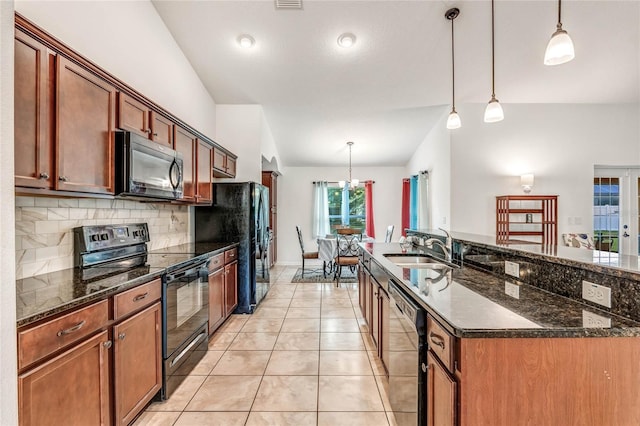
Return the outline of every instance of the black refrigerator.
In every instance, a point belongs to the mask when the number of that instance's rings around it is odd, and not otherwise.
[[[255,182],[244,182],[240,183],[213,183],[213,202],[211,206],[200,206],[195,208],[195,243],[218,242],[238,242],[238,305],[234,313],[251,313],[268,292],[270,284],[267,257],[269,240],[268,217],[269,202],[268,197],[268,188]]]

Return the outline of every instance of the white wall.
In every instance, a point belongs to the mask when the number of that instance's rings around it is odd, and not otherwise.
[[[433,228],[441,227],[450,230],[451,215],[450,211],[451,175],[451,143],[450,139],[451,131],[446,129],[446,123],[449,111],[447,108],[412,156],[406,167],[406,176],[414,175],[423,170],[428,170],[430,179],[429,186],[431,192],[430,197],[432,218],[431,223]]]
[[[215,103],[166,27],[150,1],[32,1],[18,0],[15,5],[16,11],[113,75],[131,86],[207,136],[213,138],[215,134]]]
[[[236,167],[236,181],[250,181],[261,182],[262,161],[261,146],[263,135],[263,125],[264,115],[261,105],[222,105],[217,105],[216,124],[217,130],[215,140],[238,156]]]
[[[0,425],[14,425],[18,423],[17,412],[17,360],[16,335],[15,245],[14,206],[14,147],[13,140],[14,126],[13,113],[14,33],[14,1],[0,1],[0,198],[2,202],[0,208],[0,269],[2,276],[0,283],[0,341],[2,345],[0,352],[0,363],[2,370],[0,377]]]
[[[296,224],[301,227],[306,251],[317,251],[317,244],[311,232],[312,228],[313,182],[318,180],[337,181],[344,179],[348,169],[344,167],[284,167],[278,181],[278,264],[301,264],[300,250],[295,229]],[[407,176],[404,167],[354,167],[351,174],[362,181],[371,179],[375,181],[373,197],[374,209],[374,223],[376,234],[376,240],[383,242],[387,225],[395,225],[393,240],[397,241],[400,235],[401,223],[401,202],[402,178]]]
[[[590,232],[592,225],[592,181],[594,164],[613,165],[640,164],[640,134],[638,128],[638,104],[608,105],[561,104],[504,104],[505,120],[499,123],[487,124],[483,122],[484,104],[466,104],[457,108],[463,122],[463,127],[451,132],[451,230],[495,236],[495,195],[523,194],[518,177],[525,172],[534,172],[535,180],[532,194],[549,195],[558,194],[559,225],[557,233],[574,232]]]

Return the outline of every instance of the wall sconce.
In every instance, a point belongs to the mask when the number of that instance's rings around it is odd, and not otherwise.
[[[528,174],[524,174],[520,176],[521,184],[523,190],[527,195],[531,192],[534,182],[534,174],[530,173]]]

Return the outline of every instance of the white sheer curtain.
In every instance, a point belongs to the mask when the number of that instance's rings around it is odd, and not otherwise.
[[[423,229],[427,230],[431,229],[431,215],[429,210],[430,206],[429,199],[429,174],[427,171],[423,171],[418,174],[417,197],[417,225],[418,229]]]
[[[328,192],[328,183],[325,181],[314,182],[314,198],[313,221],[313,235],[317,238],[324,237],[330,233],[329,215]]]

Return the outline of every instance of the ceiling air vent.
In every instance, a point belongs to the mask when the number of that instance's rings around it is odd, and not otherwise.
[[[275,0],[275,5],[276,9],[302,9],[302,0]]]

